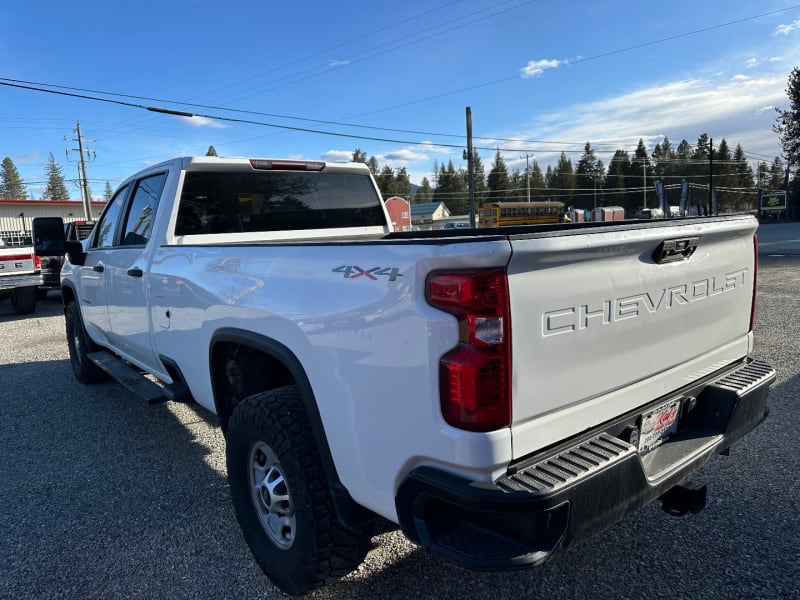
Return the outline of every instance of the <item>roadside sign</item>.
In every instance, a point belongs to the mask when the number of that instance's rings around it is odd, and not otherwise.
[[[786,192],[776,192],[774,193],[769,193],[761,195],[761,210],[784,210],[787,208],[786,199]]]

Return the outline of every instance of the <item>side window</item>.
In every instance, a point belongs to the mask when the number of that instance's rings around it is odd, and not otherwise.
[[[130,203],[123,230],[122,245],[145,245],[150,237],[159,198],[166,179],[166,173],[161,173],[144,178],[138,181]]]
[[[92,245],[93,248],[107,248],[113,246],[118,225],[120,213],[123,205],[126,198],[129,186],[125,186],[117,191],[115,195],[110,201],[100,220],[97,224],[97,232]]]

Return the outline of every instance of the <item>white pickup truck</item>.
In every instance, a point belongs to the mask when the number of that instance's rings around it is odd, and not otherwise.
[[[34,255],[33,247],[27,243],[14,243],[17,239],[13,241],[8,241],[0,235],[0,300],[10,297],[15,313],[20,315],[32,313],[35,309],[37,297],[37,286],[42,284],[41,266],[39,257]]]
[[[411,540],[470,569],[509,569],[536,565],[592,536],[655,498],[674,515],[699,511],[705,504],[706,487],[687,478],[716,454],[722,453],[765,418],[774,369],[752,357],[757,257],[756,220],[750,216],[394,233],[373,179],[365,165],[279,160],[179,158],[148,168],[123,182],[85,242],[65,242],[59,219],[37,219],[33,232],[39,254],[68,253],[61,283],[71,364],[77,379],[88,384],[110,374],[155,402],[168,398],[196,402],[216,414],[226,435],[229,488],[243,534],[262,570],[285,592],[299,595],[353,570],[365,558],[376,514],[398,524]]]

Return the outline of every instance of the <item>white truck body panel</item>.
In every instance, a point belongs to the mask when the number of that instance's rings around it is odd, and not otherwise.
[[[748,353],[752,343],[749,327],[754,274],[753,217],[653,225],[633,224],[596,229],[505,237],[500,231],[469,238],[454,229],[452,239],[382,239],[392,226],[366,227],[321,230],[175,235],[181,186],[187,172],[210,168],[239,171],[250,167],[245,159],[181,159],[155,166],[140,174],[168,172],[149,243],[144,247],[88,251],[85,266],[64,265],[62,280],[74,286],[88,333],[94,341],[168,383],[172,380],[160,356],[178,362],[195,400],[210,411],[216,410],[207,350],[216,331],[232,328],[256,333],[289,347],[303,367],[310,381],[339,478],[356,503],[396,522],[395,493],[410,470],[431,464],[474,481],[491,482],[515,460],[646,403]],[[425,302],[427,275],[436,270],[472,270],[492,267],[507,267],[512,323],[512,426],[487,433],[467,432],[445,423],[439,404],[439,359],[459,342],[457,319]],[[689,261],[655,265],[648,254],[662,240],[698,235],[698,249]],[[352,166],[330,165],[326,172],[363,172]],[[142,277],[130,277],[128,269],[141,269]],[[83,246],[90,249],[98,227]]]
[[[622,413],[698,378],[698,369],[727,364],[746,354],[751,343],[749,330],[754,278],[753,219],[743,217],[712,224],[680,222],[672,226],[512,240],[513,256],[508,267],[513,327],[513,410],[514,457],[518,457]],[[656,265],[650,255],[661,240],[698,236],[697,249],[689,260]]]

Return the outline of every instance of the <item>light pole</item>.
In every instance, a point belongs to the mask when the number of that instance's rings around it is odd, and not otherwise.
[[[598,169],[596,167],[593,171],[593,177],[594,199],[594,207],[596,210],[597,206],[596,181],[598,173]]]

